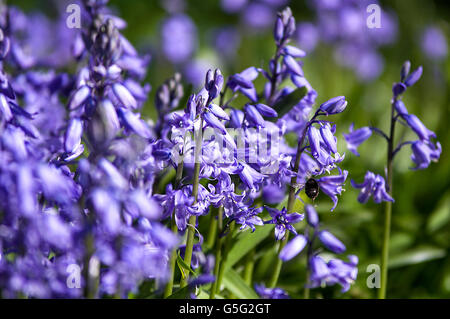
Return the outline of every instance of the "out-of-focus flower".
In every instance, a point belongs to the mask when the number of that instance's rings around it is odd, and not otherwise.
[[[448,47],[447,38],[443,32],[439,27],[433,26],[428,26],[423,32],[421,36],[421,46],[422,50],[426,55],[429,58],[433,60],[440,60],[444,59],[447,55],[448,51]]]
[[[181,63],[187,61],[195,51],[197,47],[197,31],[195,25],[187,15],[181,14],[177,14],[170,17],[164,21],[161,30],[162,51],[168,60],[174,63]]]

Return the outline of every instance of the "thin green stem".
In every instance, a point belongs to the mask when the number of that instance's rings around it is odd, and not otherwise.
[[[222,260],[221,259],[218,275],[216,279],[216,292],[217,294],[220,290],[221,285],[223,278],[225,269],[228,257],[229,252],[231,248],[232,239],[234,231],[235,225],[235,221],[232,221],[229,227],[229,232],[226,236],[225,242],[224,245]]]
[[[192,196],[194,199],[193,205],[197,204],[198,198],[198,191],[200,180],[199,181],[200,169],[200,156],[202,144],[202,136],[203,118],[200,118],[200,123],[198,131],[194,132],[195,136],[195,140],[194,161],[195,161],[194,168],[193,185]],[[187,235],[186,243],[186,247],[184,261],[187,265],[191,265],[192,254],[193,250],[194,243],[195,229],[197,216],[193,215],[189,217]],[[185,277],[181,279],[180,286],[182,288],[186,286],[188,282],[189,276],[189,272]]]
[[[169,264],[169,279],[165,287],[163,297],[166,298],[172,294],[174,281],[175,270],[177,255],[177,251],[178,250],[174,249],[171,254]],[[182,159],[177,168],[176,176],[175,181],[175,188],[178,188],[180,182],[182,178],[184,163]],[[171,229],[174,234],[178,234],[178,228],[175,221],[175,209],[172,214],[171,223]]]
[[[222,248],[224,241],[224,237],[220,237],[216,242],[215,252],[216,252],[215,258],[214,275],[216,279],[213,283],[211,287],[210,295],[210,299],[214,299],[216,294],[218,281],[217,279],[219,275],[219,271],[222,259]],[[223,206],[220,206],[218,212],[218,217],[217,226],[219,234],[221,234],[223,230]]]
[[[247,284],[248,286],[252,287],[253,272],[255,263],[255,251],[253,248],[246,257],[245,265],[244,270],[244,280]]]
[[[311,258],[313,251],[313,245],[315,237],[315,233],[316,232],[312,231],[313,234],[311,238],[311,229],[310,229],[307,224],[306,228],[307,227],[306,231],[307,235],[310,240],[308,240],[308,244],[306,258],[306,267],[305,280],[304,299],[309,299],[310,295],[309,280],[310,282],[309,262]]]
[[[380,269],[381,267],[381,284],[378,294],[378,299],[385,299],[386,293],[388,274],[389,245],[390,237],[391,220],[392,210],[392,202],[388,201],[385,202],[384,231],[382,247],[381,260]],[[388,141],[387,164],[387,188],[388,193],[392,196],[393,184],[393,164],[394,148],[395,118],[395,106],[394,108],[395,100],[391,107],[391,118],[390,133]]]
[[[218,222],[217,218],[220,209],[224,209],[221,206],[220,208],[216,210],[216,209],[213,210],[210,216],[210,221],[209,226],[208,235],[206,239],[206,246],[211,249],[213,249],[216,241],[217,233],[217,226]]]
[[[306,136],[306,133],[309,127],[314,121],[316,114],[312,119],[306,126],[304,130],[301,138],[298,144],[295,162],[293,171],[297,173],[299,169],[300,163],[301,155],[304,149],[302,146]],[[291,182],[289,188],[289,192],[287,206],[287,214],[292,213],[294,206],[295,202],[295,198],[296,188],[293,186],[297,184],[297,174],[291,178]],[[275,264],[274,271],[268,286],[273,289],[277,284],[282,265],[282,260],[278,257]],[[289,238],[289,232],[286,232],[285,236],[282,240],[278,248],[277,257],[287,243]]]
[[[279,275],[281,271],[282,264],[282,260],[278,257],[281,251],[287,243],[289,234],[287,232],[285,236],[282,240],[281,239],[278,249],[277,253],[277,257],[274,269],[272,276],[268,285],[269,288],[274,288],[277,284]]]

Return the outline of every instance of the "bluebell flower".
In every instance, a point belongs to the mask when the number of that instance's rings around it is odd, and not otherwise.
[[[255,88],[252,82],[257,78],[259,74],[258,70],[254,67],[249,67],[243,71],[230,77],[229,78],[227,84],[233,92],[239,91],[253,102],[257,102],[258,100],[257,93]]]
[[[83,130],[82,126],[82,122],[79,118],[75,118],[70,121],[65,137],[65,148],[66,152],[70,153],[74,151],[79,145],[81,142],[81,138]]]
[[[375,203],[380,203],[383,201],[389,201],[393,202],[394,200],[387,192],[385,186],[385,181],[383,177],[377,174],[368,171],[365,175],[364,182],[360,184],[358,184],[352,180],[351,181],[352,186],[355,188],[362,189],[358,197],[358,201],[361,203],[366,203],[371,196],[372,196]]]
[[[263,220],[258,216],[262,211],[264,207],[255,208],[257,207],[251,207],[241,206],[238,211],[237,210],[233,216],[233,221],[234,219],[237,224],[241,225],[240,230],[243,230],[248,227],[252,230],[252,232],[256,230],[255,225],[258,226],[263,226],[264,224]]]
[[[257,127],[265,127],[265,121],[261,114],[255,106],[248,104],[245,107],[245,119],[250,122],[251,125]]]
[[[437,162],[440,156],[442,151],[441,145],[438,141],[435,146],[432,142],[426,141],[417,140],[411,144],[411,148],[412,152],[411,159],[416,165],[413,169],[424,169],[428,167],[432,161]]]
[[[316,211],[312,205],[306,205],[305,208],[306,215],[306,219],[309,225],[314,228],[318,226],[319,224],[319,219],[318,215]]]
[[[342,286],[342,292],[347,292],[351,284],[356,280],[358,259],[355,255],[348,256],[350,262],[344,262],[339,259],[332,259],[327,262],[319,256],[312,256],[309,261],[309,265],[311,272],[309,287],[313,288],[325,285],[331,285],[338,284]]]
[[[289,299],[287,292],[280,288],[268,288],[263,285],[265,284],[255,284],[254,286],[255,290],[260,297],[264,299]]]
[[[415,70],[405,79],[404,84],[408,87],[414,85],[420,78],[423,72],[423,70],[422,66],[420,66]]]
[[[203,114],[203,118],[209,127],[219,130],[221,133],[222,134],[226,134],[226,130],[224,124],[222,124],[218,118],[210,111],[211,112],[206,112]]]
[[[272,219],[263,223],[268,224],[275,224],[275,236],[276,240],[280,240],[284,238],[286,231],[287,230],[296,235],[297,235],[295,228],[291,225],[299,222],[303,220],[304,216],[303,214],[296,213],[286,214],[287,211],[285,207],[280,211],[274,208],[269,207],[267,206],[263,206],[269,213]]]
[[[336,126],[331,127],[329,123],[320,126],[320,133],[322,137],[322,139],[324,143],[330,152],[331,153],[337,153],[337,138],[333,135],[336,131]]]
[[[442,29],[437,26],[429,26],[422,32],[421,39],[421,48],[428,58],[438,61],[445,59],[448,53],[448,47],[447,38]]]
[[[328,115],[336,114],[340,113],[344,111],[347,105],[347,101],[346,101],[344,96],[337,96],[321,104],[319,108]]]
[[[116,83],[112,85],[112,89],[116,97],[119,101],[120,102],[120,106],[124,107],[128,109],[135,109],[137,106],[137,102],[136,100],[126,87],[120,83]]]
[[[409,114],[404,116],[405,119],[408,125],[418,136],[422,141],[427,141],[431,139],[432,138],[436,138],[436,134],[427,128],[425,126],[420,120],[418,117],[413,114]]]
[[[324,176],[318,179],[317,180],[320,188],[325,194],[331,198],[334,204],[331,210],[332,212],[336,208],[338,200],[337,195],[341,194],[343,190],[343,186],[345,182],[348,175],[348,171],[339,169],[339,175],[330,175]]]
[[[166,58],[173,63],[179,63],[187,61],[195,51],[197,46],[197,30],[195,25],[189,16],[182,14],[176,14],[164,20],[161,29],[162,50]]]
[[[318,233],[318,237],[321,242],[322,242],[324,246],[333,252],[339,254],[345,252],[346,248],[344,244],[331,233],[329,231],[323,230]]]
[[[308,242],[308,240],[305,236],[301,235],[297,235],[287,243],[285,247],[282,250],[279,255],[279,258],[284,261],[287,261],[293,258],[301,252],[306,246]]]
[[[355,130],[354,129],[354,123],[352,123],[349,129],[349,133],[347,134],[343,134],[345,139],[347,143],[347,148],[353,153],[357,156],[361,156],[360,155],[357,150],[358,146],[360,145],[369,138],[372,134],[372,130],[368,127],[363,127],[359,129]]]

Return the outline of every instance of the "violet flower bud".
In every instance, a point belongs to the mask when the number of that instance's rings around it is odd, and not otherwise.
[[[320,240],[324,245],[326,247],[333,252],[339,254],[345,252],[346,248],[344,244],[332,234],[328,231],[324,230],[319,232],[318,237]]]
[[[405,84],[401,82],[397,82],[399,83],[394,83],[392,90],[395,98],[396,97],[397,97],[405,92],[407,88]]]
[[[261,114],[259,112],[256,107],[250,104],[247,104],[245,107],[245,111],[246,119],[254,125],[257,126],[265,127],[265,121]]]
[[[226,134],[226,130],[225,127],[220,121],[213,113],[214,112],[206,112],[203,114],[203,118],[205,121],[210,127],[218,129],[222,134]]]
[[[289,71],[294,74],[300,76],[304,76],[303,71],[299,64],[298,63],[293,57],[289,55],[285,55],[284,58],[284,63]]]
[[[311,153],[314,158],[317,158],[319,155],[320,149],[320,145],[321,139],[319,130],[313,126],[311,126],[308,131],[308,137]]]
[[[337,153],[337,138],[333,135],[332,128],[331,128],[329,123],[326,124],[321,126],[320,129],[320,133],[325,144],[332,153]],[[335,130],[335,125],[333,128],[334,132]]]
[[[290,260],[300,253],[305,247],[307,243],[307,240],[305,236],[301,235],[297,235],[297,236],[287,243],[285,247],[280,251],[279,257],[281,260],[286,261]]]
[[[112,87],[115,95],[120,102],[122,106],[128,109],[133,109],[137,108],[137,103],[135,99],[127,88],[123,85],[119,83],[115,83]]]
[[[401,81],[403,82],[408,75],[410,71],[411,64],[410,61],[406,60],[402,66],[401,71]]]
[[[423,70],[422,66],[420,66],[408,76],[404,82],[407,87],[409,87],[413,85],[419,80],[422,75]]]
[[[13,117],[13,115],[9,104],[6,98],[3,94],[0,94],[0,114],[2,114],[4,119],[7,121],[10,121]]]
[[[316,211],[312,205],[306,205],[305,207],[306,217],[308,224],[313,227],[317,227],[319,223],[319,219],[318,215]]]
[[[288,46],[284,47],[283,52],[287,55],[291,56],[295,58],[302,58],[306,56],[306,52],[298,48],[293,46],[287,45]]]
[[[274,28],[274,38],[277,43],[281,43],[280,42],[284,36],[284,25],[282,20],[281,17],[277,17],[276,22]]]
[[[81,142],[81,138],[83,131],[83,127],[82,122],[79,118],[75,118],[70,121],[70,122],[65,135],[64,144],[65,151],[69,153],[73,152],[78,146]]]
[[[228,114],[219,106],[215,104],[211,103],[209,106],[210,111],[217,117],[224,120],[230,120],[230,118]]]
[[[119,116],[126,127],[138,135],[145,138],[151,138],[152,134],[150,130],[143,120],[142,120],[138,114],[135,114],[129,110],[123,108],[119,108],[118,112]]]
[[[272,108],[264,104],[260,103],[259,103],[255,105],[256,109],[258,110],[261,115],[269,117],[277,117],[278,115],[278,113]]]
[[[81,106],[87,99],[90,95],[91,94],[89,86],[83,85],[75,91],[75,92],[70,99],[68,105],[69,110],[73,110]]]
[[[345,96],[337,96],[325,102],[320,105],[320,109],[328,115],[340,113],[344,111],[347,105],[347,101],[345,100]]]
[[[400,100],[396,100],[394,103],[394,106],[396,110],[399,114],[403,116],[408,115],[408,111],[405,106],[404,102]]]

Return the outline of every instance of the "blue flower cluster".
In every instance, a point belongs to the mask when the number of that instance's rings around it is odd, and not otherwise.
[[[326,261],[320,254],[320,249],[315,250],[314,243],[317,237],[323,246],[335,254],[343,254],[346,250],[345,245],[328,230],[320,230],[319,218],[317,213],[313,206],[307,205],[305,208],[307,221],[309,226],[306,230],[305,235],[300,234],[293,238],[283,249],[280,254],[280,258],[285,261],[292,259],[306,248],[307,252],[308,268],[310,270],[309,281],[306,285],[311,288],[320,287],[324,285],[331,285],[338,284],[342,286],[342,292],[348,291],[351,284],[356,280],[358,269],[357,270],[358,259],[356,255],[348,255],[349,262],[345,262],[337,258]]]
[[[406,61],[402,67],[401,72],[401,81],[394,83],[392,90],[393,91],[392,106],[392,123],[399,122],[410,129],[417,135],[418,139],[413,141],[403,141],[393,148],[394,138],[392,134],[389,136],[379,129],[375,127],[364,127],[354,130],[354,126],[352,123],[348,134],[344,134],[348,149],[353,153],[358,156],[360,155],[356,149],[374,133],[381,135],[389,143],[389,158],[392,161],[398,152],[406,145],[411,145],[412,154],[411,159],[415,165],[412,169],[424,169],[428,167],[432,161],[437,162],[440,156],[442,151],[441,143],[432,141],[437,137],[435,133],[427,128],[416,115],[409,113],[404,103],[401,98],[405,91],[419,80],[423,71],[422,67],[418,67],[417,69],[410,73],[410,62]],[[352,181],[352,186],[362,190],[358,199],[361,203],[365,203],[372,195],[374,202],[379,203],[383,201],[393,201],[393,199],[387,192],[384,178],[380,175],[368,171],[365,176],[364,183],[358,184]],[[391,123],[391,133],[394,131]]]
[[[255,291],[263,298],[288,298],[287,292],[276,287],[282,261],[289,261],[306,248],[308,275],[306,289],[338,284],[346,291],[356,279],[358,258],[349,254],[348,261],[328,258],[316,244],[318,239],[323,247],[338,255],[346,251],[345,245],[321,225],[314,207],[301,202],[316,199],[320,192],[331,199],[330,210],[335,210],[349,173],[341,166],[346,155],[338,152],[336,125],[331,119],[345,111],[348,104],[345,96],[336,96],[316,106],[317,93],[306,78],[303,70],[305,51],[291,44],[298,26],[289,7],[273,15],[273,21],[274,54],[265,68],[252,66],[227,77],[218,69],[202,72],[200,85],[187,95],[183,83],[190,80],[177,73],[156,88],[154,104],[156,113],[155,122],[140,117],[152,87],[144,81],[150,59],[149,55],[142,56],[121,33],[127,23],[107,9],[108,0],[83,0],[80,5],[83,24],[80,29],[56,28],[54,23],[23,12],[13,6],[0,8],[0,165],[0,293],[2,297],[59,298],[125,297],[139,293],[143,283],[151,282],[150,295],[167,297],[187,286],[186,296],[198,285],[209,291],[211,298],[221,291],[226,261],[237,232],[254,232],[260,227],[272,227],[279,252],[271,283],[255,285]],[[402,69],[401,82],[393,84],[393,117],[417,134],[418,140],[400,143],[391,153],[392,158],[405,145],[411,145],[414,169],[423,169],[440,157],[441,145],[433,140],[436,136],[414,115],[409,113],[401,99],[402,94],[421,77],[421,67],[409,75],[409,62]],[[172,16],[162,24],[163,50],[167,59],[183,68],[191,61],[197,44],[195,25],[181,11],[171,8]],[[375,202],[394,201],[382,176],[367,171],[363,184],[351,183],[361,190],[358,200],[365,203],[372,196]],[[285,0],[273,1],[221,1],[230,13],[244,9],[269,17]],[[357,147],[374,133],[380,134],[392,144],[393,139],[374,127],[352,128],[345,138],[350,151],[358,155]],[[208,214],[210,223],[205,242],[201,222]],[[248,20],[251,25],[263,27],[261,21]],[[64,41],[59,44],[49,40],[56,37]],[[298,234],[301,226],[306,226],[305,234]],[[186,39],[182,34],[186,30],[192,36]],[[297,138],[295,143],[287,139],[289,135]],[[40,35],[37,44],[34,32]]]

